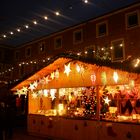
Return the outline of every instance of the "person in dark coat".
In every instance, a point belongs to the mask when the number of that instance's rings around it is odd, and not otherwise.
[[[3,134],[5,127],[5,103],[4,102],[0,102],[0,140],[3,140],[4,139]]]
[[[9,104],[6,104],[6,105],[5,109],[6,107],[5,111],[6,117],[5,115],[6,122],[5,127],[5,131],[6,135],[5,133],[7,139],[12,139],[13,135],[13,130],[15,122],[15,110],[13,106]]]

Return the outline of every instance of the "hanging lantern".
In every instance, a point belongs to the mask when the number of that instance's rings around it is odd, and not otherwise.
[[[93,71],[93,73],[90,78],[91,78],[92,84],[95,84],[96,79],[96,75]]]
[[[114,71],[113,75],[114,80],[117,84],[118,80],[118,74],[119,73],[115,72]]]
[[[76,65],[76,69],[78,73],[82,70],[81,69],[79,65],[77,63]]]
[[[49,90],[45,89],[44,90],[44,96],[47,97],[48,97]]]
[[[106,72],[102,72],[101,75],[101,81],[103,85],[106,85],[107,81]]]
[[[32,98],[35,99],[37,98],[37,96],[36,92],[33,92],[32,94]]]
[[[55,72],[55,78],[58,79],[59,77],[59,72],[58,68]]]

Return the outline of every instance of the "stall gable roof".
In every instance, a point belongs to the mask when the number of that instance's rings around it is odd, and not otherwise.
[[[30,84],[31,83],[44,77],[50,74],[56,70],[64,66],[64,64],[65,64],[72,61],[77,61],[88,64],[99,66],[103,67],[103,66],[114,69],[118,69],[122,71],[126,71],[131,73],[135,73],[136,72],[131,70],[133,69],[130,69],[129,64],[128,62],[123,63],[117,62],[118,63],[113,63],[110,61],[105,61],[93,59],[87,59],[70,53],[68,54],[61,54],[52,58],[46,65],[46,66],[31,76],[21,82],[11,89],[11,90],[16,91],[14,90],[20,89],[24,86],[29,86]]]
[[[64,57],[60,58],[59,58],[54,61],[45,67],[34,74],[25,80],[23,81],[13,88],[10,90],[14,90],[22,88],[23,86],[27,86],[31,83],[42,78],[47,75],[59,68],[63,66],[65,64],[71,61],[73,59],[67,58],[62,58]]]

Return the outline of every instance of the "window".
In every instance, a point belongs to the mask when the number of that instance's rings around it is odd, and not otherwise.
[[[62,48],[62,37],[60,35],[58,38],[57,36],[54,40],[54,48],[57,49]]]
[[[15,59],[18,60],[19,58],[19,51],[16,51],[15,54]]]
[[[43,42],[39,44],[39,52],[41,53],[45,52],[45,42]]]
[[[31,48],[27,48],[26,51],[26,57],[30,57],[31,55]]]
[[[124,43],[123,39],[118,39],[120,40],[116,40],[111,42],[112,56],[112,61],[120,61],[124,60],[125,56],[124,49]]]
[[[74,31],[73,36],[73,43],[76,44],[81,43],[83,40],[83,33],[82,29],[80,30],[78,30]]]
[[[130,28],[135,27],[139,25],[139,20],[138,11],[133,11],[135,12],[128,13],[126,16],[126,24],[127,28]]]
[[[107,22],[103,22],[96,24],[96,36],[99,37],[107,35]]]

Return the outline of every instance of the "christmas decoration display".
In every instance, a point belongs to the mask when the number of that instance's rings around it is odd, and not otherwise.
[[[87,88],[83,91],[83,98],[82,102],[83,106],[85,109],[84,113],[84,117],[89,118],[95,118],[96,108],[96,101],[97,103],[96,98],[96,91],[95,87],[90,87],[92,88],[89,87]]]

